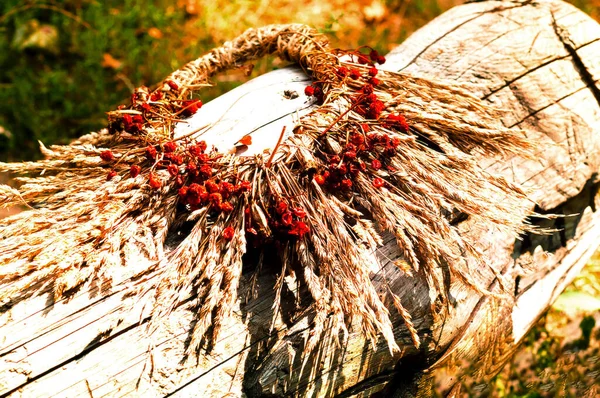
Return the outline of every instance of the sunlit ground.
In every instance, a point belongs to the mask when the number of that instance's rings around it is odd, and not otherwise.
[[[463,2],[456,0],[412,0],[403,1],[359,0],[273,1],[213,0],[96,1],[89,0],[41,1],[3,0],[0,5],[0,158],[24,159],[37,156],[37,139],[47,143],[65,142],[74,137],[102,127],[105,122],[104,113],[128,98],[131,89],[142,84],[150,86],[181,65],[249,28],[272,23],[302,23],[312,25],[329,35],[335,47],[348,48],[369,45],[383,52],[389,51],[414,31],[447,9]],[[465,380],[466,391],[473,396],[522,397],[600,396],[600,346],[600,302],[600,256],[596,256],[558,302],[538,323],[514,358],[490,385],[479,385]],[[213,98],[255,76],[283,65],[278,60],[268,59],[256,63],[250,75],[245,67],[215,78],[216,85],[198,94],[204,101]],[[574,4],[596,19],[600,20],[600,0],[573,0]]]

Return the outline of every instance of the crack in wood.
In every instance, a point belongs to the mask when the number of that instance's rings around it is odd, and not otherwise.
[[[570,55],[574,65],[582,80],[591,91],[600,107],[600,89],[596,85],[597,80],[594,79],[594,78],[583,62],[577,51],[578,50],[572,40],[568,32],[558,24],[553,12],[551,11],[554,32],[559,40]]]
[[[524,77],[555,62],[561,60],[569,58],[573,54],[569,54],[562,56],[553,58],[534,67],[511,79],[501,86],[490,91],[490,92],[481,98],[484,100],[488,99],[492,95],[509,86]],[[589,45],[600,41],[600,37],[595,39],[581,45],[574,50],[577,51]]]

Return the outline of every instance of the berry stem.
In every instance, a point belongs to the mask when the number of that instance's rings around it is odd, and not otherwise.
[[[286,130],[286,126],[284,125],[276,145],[273,150],[266,164],[267,169],[268,168],[271,166],[273,158],[281,143],[284,136],[285,130]]]

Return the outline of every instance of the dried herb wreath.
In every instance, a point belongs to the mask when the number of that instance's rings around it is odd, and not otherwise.
[[[465,253],[480,262],[474,266],[484,266],[485,257],[462,238],[452,218],[459,214],[468,215],[476,225],[493,224],[516,235],[524,229],[526,192],[501,177],[489,174],[478,165],[477,156],[522,155],[531,146],[521,132],[503,128],[497,113],[460,87],[376,68],[386,59],[369,48],[350,51],[330,49],[325,38],[304,25],[274,25],[248,31],[170,75],[156,90],[136,89],[129,107],[109,113],[109,128],[85,136],[69,145],[44,148],[45,161],[0,164],[0,170],[17,174],[18,189],[0,186],[1,206],[26,205],[28,210],[0,221],[0,301],[5,303],[50,288],[56,299],[85,284],[111,283],[113,273],[120,267],[133,267],[144,257],[161,276],[153,287],[155,300],[151,322],[161,322],[185,297],[192,297],[196,311],[187,352],[197,352],[204,338],[215,339],[237,300],[243,258],[247,245],[277,242],[283,266],[276,284],[275,306],[279,306],[281,286],[293,260],[302,268],[303,281],[314,301],[315,318],[304,350],[314,348],[326,326],[343,338],[350,324],[358,325],[366,337],[376,341],[381,334],[392,351],[398,350],[388,311],[369,277],[375,251],[382,243],[381,230],[393,233],[406,261],[446,300],[447,291],[435,268],[447,263],[452,275],[479,292],[484,290],[472,280]],[[209,83],[209,76],[271,53],[301,65],[315,82],[304,91],[319,105],[299,122],[292,136],[281,142],[269,153],[250,157],[218,152],[199,139],[201,131],[175,139],[173,131],[179,121],[194,114],[203,104],[190,94]],[[194,226],[175,247],[166,249],[166,237],[190,221]],[[420,338],[398,297],[390,291],[417,347]],[[241,143],[251,144],[250,135]]]

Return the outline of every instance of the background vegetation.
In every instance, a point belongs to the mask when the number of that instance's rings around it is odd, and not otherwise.
[[[353,48],[367,44],[383,52],[389,51],[415,30],[461,0],[314,0],[310,1],[274,0],[119,0],[1,0],[0,5],[0,160],[20,160],[38,157],[37,140],[46,144],[66,142],[79,135],[102,128],[105,124],[105,112],[126,101],[135,86],[153,84],[181,65],[240,33],[247,28],[272,23],[298,22],[313,25],[329,35],[336,47]],[[528,336],[522,348],[491,385],[480,385],[475,381],[465,381],[466,391],[473,396],[545,397],[550,396],[600,396],[596,383],[600,385],[600,329],[595,326],[600,319],[600,257],[596,257],[582,274]],[[281,66],[280,62],[271,59],[258,62],[252,71],[242,68],[217,78],[215,87],[207,88],[201,97],[206,101],[257,75]],[[600,21],[600,0],[570,0],[579,8]]]

